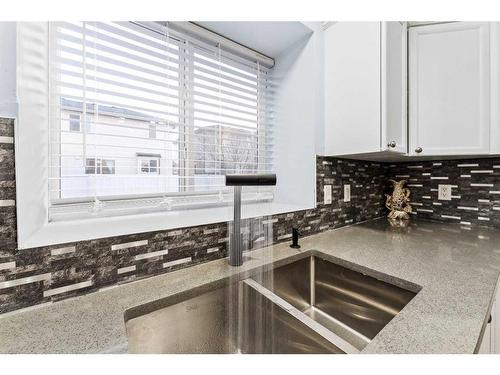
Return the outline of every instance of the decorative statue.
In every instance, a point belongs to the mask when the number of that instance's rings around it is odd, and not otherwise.
[[[412,208],[409,202],[410,190],[404,187],[406,180],[396,181],[391,179],[390,181],[393,185],[393,191],[392,195],[386,195],[386,206],[390,211],[387,218],[394,220],[396,219],[409,220],[409,213],[412,212]]]

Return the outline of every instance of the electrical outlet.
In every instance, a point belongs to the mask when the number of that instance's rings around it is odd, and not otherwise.
[[[324,204],[331,204],[332,202],[332,185],[325,185],[324,188]]]
[[[451,200],[452,191],[451,185],[445,184],[439,184],[438,187],[438,200]]]
[[[350,186],[351,185],[348,184],[344,185],[344,202],[350,202],[351,198],[351,191]]]

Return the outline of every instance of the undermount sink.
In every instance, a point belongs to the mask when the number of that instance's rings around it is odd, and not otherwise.
[[[236,280],[232,279],[201,289],[170,297],[152,304],[132,309],[126,315],[126,326],[129,353],[356,353],[363,349],[402,308],[414,297],[416,293],[349,269],[313,255],[276,268],[264,267],[245,278]]]

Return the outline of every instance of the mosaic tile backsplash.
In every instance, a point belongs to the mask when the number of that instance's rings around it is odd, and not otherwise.
[[[228,233],[228,223],[221,223],[178,229],[112,237],[46,247],[18,250],[16,236],[15,185],[13,120],[0,119],[0,313],[6,312],[38,304],[51,302],[99,290],[104,287],[132,281],[223,257],[227,255]],[[263,219],[249,220],[247,238],[251,250],[267,244],[290,240],[292,227],[299,227],[304,236],[322,231],[378,217],[385,214],[384,193],[387,166],[375,163],[317,157],[317,190],[318,204],[316,209],[286,213]],[[332,204],[323,205],[323,187],[326,183],[333,185]],[[351,202],[342,202],[343,190],[342,185],[347,183],[351,184]]]
[[[13,120],[0,118],[0,313],[6,312],[38,304],[52,302],[98,290],[102,288],[164,273],[183,267],[221,258],[227,255],[228,223],[220,223],[186,228],[104,238],[39,248],[18,250],[16,235],[14,140]],[[459,223],[463,225],[486,225],[500,228],[500,158],[468,160],[431,161],[404,163],[376,163],[317,156],[317,208],[247,221],[246,239],[251,250],[268,244],[291,240],[291,227],[299,227],[304,236],[386,215],[384,193],[390,193],[389,178],[407,179],[415,217]],[[452,185],[452,201],[437,200],[437,191],[439,183]],[[332,185],[332,204],[323,205],[323,185]],[[343,184],[351,184],[351,202],[343,202]]]
[[[404,179],[408,180],[407,186],[411,191],[410,199],[416,216],[427,219],[456,222],[465,225],[485,225],[500,228],[500,158],[487,158],[483,159],[434,161],[388,164],[387,177],[399,180]],[[438,184],[447,184],[452,186],[452,195],[450,201],[438,200]]]

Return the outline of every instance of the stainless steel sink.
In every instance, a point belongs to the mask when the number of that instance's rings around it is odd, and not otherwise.
[[[265,273],[259,281],[277,295],[291,304],[306,315],[334,333],[343,338],[360,350],[374,338],[383,328],[416,294],[410,291],[338,265],[317,257],[312,256],[281,267],[273,271]]]
[[[276,268],[263,268],[242,279],[229,280],[133,309],[125,316],[129,353],[357,353],[414,297],[416,293],[349,269],[315,256],[309,256]]]

